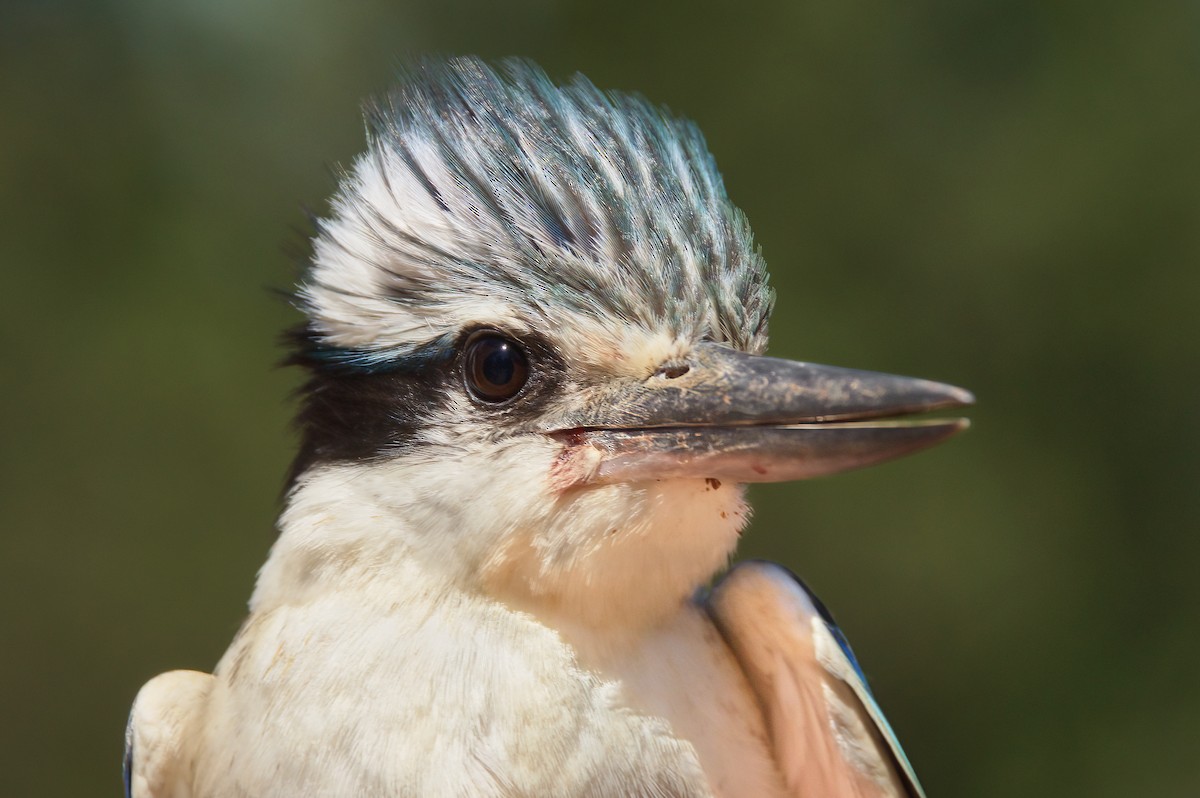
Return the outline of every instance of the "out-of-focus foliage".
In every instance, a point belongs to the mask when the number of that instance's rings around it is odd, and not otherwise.
[[[0,314],[4,359],[0,398],[0,750],[6,795],[117,795],[124,714],[139,684],[164,668],[211,668],[238,626],[256,569],[270,546],[280,484],[292,447],[286,398],[299,376],[277,368],[276,334],[295,317],[269,289],[290,286],[308,227],[304,207],[321,212],[333,171],[362,146],[359,100],[387,85],[396,59],[429,52],[530,55],[560,79],[579,69],[604,88],[636,89],[701,123],[736,200],[753,220],[779,292],[772,352],[786,356],[933,377],[971,387],[980,399],[970,434],[917,458],[834,479],[754,490],[758,513],[743,553],[780,559],[805,576],[838,613],[932,796],[1200,795],[1196,724],[1200,711],[1200,421],[1200,6],[1160,2],[666,3],[629,2],[193,2],[9,0],[0,7]]]

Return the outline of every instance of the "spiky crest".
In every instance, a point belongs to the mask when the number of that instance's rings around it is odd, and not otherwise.
[[[437,358],[463,325],[485,321],[525,329],[571,329],[581,347],[631,326],[684,339],[711,338],[748,351],[763,351],[772,299],[763,262],[743,214],[727,198],[720,175],[698,129],[638,96],[600,91],[580,75],[559,88],[532,62],[508,59],[494,69],[475,58],[424,61],[407,71],[398,89],[368,109],[368,147],[342,179],[329,219],[320,222],[311,271],[298,294],[309,321],[301,358],[310,365],[331,362],[358,370],[402,369],[414,359]]]

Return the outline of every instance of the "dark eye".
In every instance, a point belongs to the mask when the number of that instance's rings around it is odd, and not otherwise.
[[[495,332],[482,332],[470,337],[465,348],[464,373],[466,385],[474,395],[483,401],[497,403],[505,401],[516,395],[528,380],[529,368],[526,356],[517,343]]]

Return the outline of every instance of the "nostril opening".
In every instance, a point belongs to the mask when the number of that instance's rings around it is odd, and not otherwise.
[[[675,379],[681,377],[690,371],[690,366],[687,364],[678,364],[665,366],[659,369],[658,374],[662,377],[668,379]]]

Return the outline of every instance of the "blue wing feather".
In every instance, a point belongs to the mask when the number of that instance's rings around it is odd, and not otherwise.
[[[125,749],[123,759],[123,775],[124,794],[125,798],[132,798],[132,780],[133,758],[132,719],[132,713],[128,724],[125,737]]]
[[[913,768],[894,731],[878,705],[863,671],[845,635],[837,624],[828,608],[800,577],[785,567],[777,565],[774,566],[789,574],[808,597],[830,633],[847,659],[857,677],[857,683],[849,684],[864,706],[885,740],[895,760],[914,795],[923,798],[925,794],[916,776]]]

